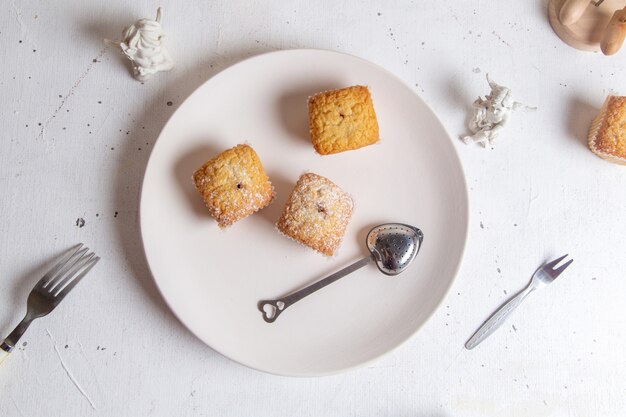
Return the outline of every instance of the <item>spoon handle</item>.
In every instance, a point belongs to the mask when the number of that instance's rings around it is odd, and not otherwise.
[[[319,290],[368,264],[373,259],[372,256],[368,256],[310,285],[298,291],[281,298],[273,300],[263,300],[258,303],[258,309],[262,312],[263,318],[267,323],[272,323],[285,309],[298,301]]]

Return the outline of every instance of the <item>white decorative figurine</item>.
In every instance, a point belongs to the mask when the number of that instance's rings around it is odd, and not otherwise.
[[[487,73],[487,80],[491,89],[490,94],[483,99],[480,97],[473,103],[474,115],[467,125],[473,134],[462,138],[466,145],[473,142],[481,144],[485,148],[487,144],[492,145],[495,139],[508,121],[512,111],[523,107],[533,110],[537,108],[530,108],[525,106],[521,103],[514,101],[512,93],[510,89],[499,85],[490,79]]]
[[[146,81],[154,74],[160,71],[169,71],[175,66],[165,44],[165,35],[161,27],[162,13],[162,8],[158,6],[156,20],[144,19],[139,19],[135,23],[124,29],[123,34],[123,39],[120,41],[112,41],[105,38],[105,43],[113,44],[121,48],[122,52],[131,60],[133,67],[133,74],[136,79],[140,81]]]

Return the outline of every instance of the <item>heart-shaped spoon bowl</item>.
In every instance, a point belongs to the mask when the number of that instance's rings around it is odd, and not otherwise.
[[[373,256],[380,271],[385,274],[391,276],[397,275],[405,270],[413,260],[419,251],[423,240],[423,234],[421,230],[415,227],[409,225],[397,223],[390,223],[374,227],[368,234],[366,240],[366,244],[368,249]]]

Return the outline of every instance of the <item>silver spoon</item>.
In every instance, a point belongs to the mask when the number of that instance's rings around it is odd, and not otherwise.
[[[269,323],[274,322],[281,313],[296,302],[368,264],[374,259],[379,270],[384,274],[390,276],[398,275],[406,269],[413,260],[419,251],[423,240],[423,234],[421,230],[413,226],[397,223],[388,223],[376,226],[370,230],[366,238],[366,244],[371,255],[360,260],[337,272],[305,288],[281,298],[274,300],[263,300],[258,303],[258,308],[262,312],[264,320]]]

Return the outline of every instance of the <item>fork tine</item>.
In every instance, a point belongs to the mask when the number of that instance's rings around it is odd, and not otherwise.
[[[96,257],[92,259],[85,265],[83,270],[70,282],[58,293],[55,295],[59,300],[65,297],[82,279],[100,259],[97,255]]]
[[[552,274],[554,279],[555,278],[558,277],[573,261],[573,259],[570,259],[570,260],[562,265],[558,268],[553,270]]]
[[[59,292],[73,277],[95,254],[92,251],[91,253],[84,255],[63,275],[52,285],[48,287],[49,292],[55,294]]]
[[[79,243],[71,248],[64,252],[61,259],[42,277],[38,283],[44,285],[59,271],[72,256],[74,256],[83,244]]]
[[[59,281],[67,272],[74,265],[78,262],[89,249],[87,247],[83,247],[83,248],[74,253],[65,263],[59,271],[50,279],[43,283],[43,288],[49,289],[55,286]]]
[[[561,257],[550,262],[545,264],[545,267],[547,267],[552,270],[556,265],[568,256],[568,254],[566,254],[562,256]]]

